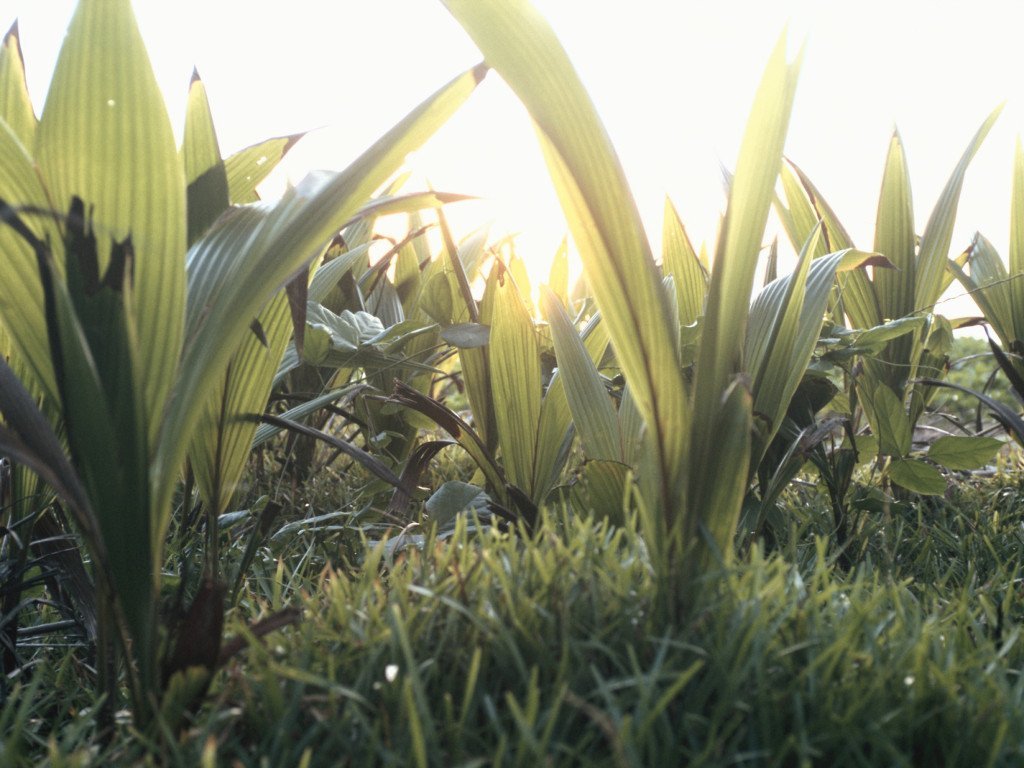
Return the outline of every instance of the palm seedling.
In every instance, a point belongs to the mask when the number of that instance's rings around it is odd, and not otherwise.
[[[115,648],[121,657],[135,716],[145,724],[164,706],[173,711],[204,685],[217,658],[223,589],[211,578],[188,608],[195,632],[216,636],[191,658],[179,655],[172,639],[162,634],[157,608],[165,541],[172,514],[172,498],[187,457],[217,452],[208,444],[195,445],[218,418],[210,403],[232,391],[266,394],[264,382],[231,385],[231,375],[244,375],[244,345],[266,325],[280,328],[272,299],[284,284],[305,270],[335,232],[466,99],[485,72],[480,67],[459,76],[418,107],[341,173],[312,175],[276,203],[253,203],[224,210],[224,199],[245,202],[253,181],[252,167],[266,164],[267,150],[222,164],[203,126],[193,125],[183,164],[128,0],[81,0],[71,23],[38,125],[25,89],[5,89],[0,124],[0,249],[5,256],[0,318],[26,383],[61,415],[52,425],[8,364],[0,365],[0,409],[4,415],[3,452],[35,472],[64,501],[88,550],[97,590],[102,691],[116,691],[108,654]],[[216,507],[225,497],[213,481],[208,492]],[[232,195],[233,182],[249,189]]]
[[[749,467],[757,462],[778,426],[817,341],[820,319],[817,281],[830,288],[836,268],[862,263],[865,254],[838,253],[826,260],[812,260],[813,250],[806,248],[796,274],[774,286],[752,310],[772,320],[748,332],[748,304],[795,88],[798,65],[786,63],[784,43],[773,53],[760,86],[740,153],[702,315],[692,381],[684,370],[677,316],[652,254],[618,160],[593,106],[553,32],[526,0],[513,2],[448,0],[446,5],[482,50],[486,59],[510,85],[530,113],[618,365],[627,383],[631,405],[642,427],[641,522],[669,610],[668,596],[686,591],[693,577],[718,563],[729,562],[741,504],[747,489]],[[577,346],[576,363],[560,360],[563,371],[574,370],[594,379]],[[601,404],[594,413],[595,429],[611,429],[611,412]],[[693,269],[678,272],[679,291],[703,290],[693,284]],[[611,441],[600,458],[611,462],[624,456]],[[566,324],[555,319],[556,312],[548,312],[554,328]],[[584,422],[576,410],[576,427]]]
[[[928,451],[928,461],[910,456],[914,429],[936,389],[930,382],[943,377],[952,343],[953,324],[933,310],[968,254],[952,262],[948,257],[960,193],[968,167],[999,114],[998,108],[981,125],[954,169],[920,237],[916,237],[908,167],[901,137],[895,132],[889,144],[876,219],[874,250],[886,257],[895,269],[852,272],[841,277],[831,304],[831,324],[828,335],[839,344],[823,357],[842,364],[847,381],[847,415],[851,420],[850,434],[865,454],[876,454],[883,459],[888,479],[897,485],[917,493],[940,494],[946,490],[946,480],[935,464],[962,469],[965,463],[949,455],[974,454],[982,465],[998,447],[990,441],[966,437],[946,437]],[[787,204],[777,201],[777,209],[793,243],[803,243],[819,221],[824,232],[818,251],[852,246],[851,239],[820,192],[795,165],[784,166],[781,180]],[[873,439],[855,440],[858,403],[871,427]],[[853,333],[842,328],[847,319]]]

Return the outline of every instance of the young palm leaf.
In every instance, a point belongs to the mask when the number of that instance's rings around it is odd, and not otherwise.
[[[479,46],[489,64],[503,76],[529,111],[589,281],[608,328],[619,363],[632,388],[654,444],[659,502],[664,509],[675,509],[682,500],[681,474],[684,463],[688,407],[676,351],[677,329],[670,327],[666,301],[635,202],[629,191],[622,167],[593,105],[554,32],[526,0],[503,2],[496,0],[445,0],[445,5]]]

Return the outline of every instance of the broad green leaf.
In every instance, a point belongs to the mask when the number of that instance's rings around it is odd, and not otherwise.
[[[428,517],[440,527],[454,520],[459,513],[474,507],[477,500],[486,501],[486,495],[481,487],[458,481],[449,481],[442,484],[430,497],[425,504],[425,509]]]
[[[854,247],[852,239],[821,192],[796,164],[787,159],[783,165],[781,177],[795,229],[795,239],[790,240],[795,249],[800,249],[820,220],[823,227],[823,234],[820,246],[822,250],[816,256],[835,251]]]
[[[807,362],[798,370],[793,370],[790,365],[794,350],[794,340],[803,304],[807,276],[811,263],[811,255],[817,245],[820,229],[816,229],[814,234],[806,243],[793,273],[784,278],[773,281],[760,292],[751,306],[744,353],[746,369],[751,376],[755,411],[777,429],[780,418],[788,403],[788,397],[784,397],[790,379],[795,379],[789,397],[802,376]],[[821,323],[822,311],[819,316],[818,329]]]
[[[642,466],[646,428],[641,415],[638,410],[630,388],[627,384],[623,389],[618,412],[618,417],[621,446],[621,455],[624,463],[638,470]]]
[[[829,230],[823,219],[815,209],[790,162],[784,161],[781,168],[780,177],[786,205],[778,196],[774,199],[775,209],[794,248],[801,250],[821,222],[822,236],[817,239],[818,252],[813,253],[815,257],[823,255],[829,250]]]
[[[800,217],[793,216],[794,228],[798,239],[792,241],[795,248],[800,249],[819,219],[823,226],[823,247],[828,252],[854,247],[851,238],[822,194],[798,166],[789,161],[789,165],[799,181],[799,188],[791,182],[787,184],[788,174],[783,174],[784,188],[790,203],[790,210],[803,209],[805,214]],[[873,286],[863,270],[852,270],[839,278],[839,295],[842,311],[833,317],[838,322],[842,322],[842,313],[847,314],[855,327],[867,328],[875,326],[883,322]],[[802,202],[793,202],[800,198]]]
[[[550,324],[560,377],[564,383],[567,400],[587,459],[622,461],[621,440],[617,415],[596,367],[558,298],[550,290],[542,289],[541,300],[544,315]]]
[[[888,476],[893,483],[916,493],[924,495],[944,495],[948,483],[938,468],[921,460],[905,458],[894,460],[888,468]]]
[[[1003,446],[1003,442],[993,438],[969,436],[942,436],[930,446],[927,454],[929,459],[949,469],[956,470],[972,470],[980,468],[989,463]]]
[[[863,464],[875,460],[879,453],[879,442],[877,437],[873,435],[858,435],[856,438],[856,444],[859,463]],[[850,447],[847,442],[844,442],[843,447]]]
[[[443,326],[449,326],[453,324],[455,314],[454,309],[455,302],[452,294],[451,283],[447,275],[441,272],[437,272],[426,281],[420,299],[419,306],[427,316]]]
[[[357,262],[366,259],[370,244],[363,244],[339,254],[322,264],[315,272],[308,287],[307,298],[309,302],[320,304],[325,302],[330,292],[342,278],[345,274],[351,271]]]
[[[873,275],[872,286],[882,319],[888,322],[912,316],[915,312],[916,260],[916,240],[909,174],[901,139],[897,131],[893,133],[890,143],[877,210],[874,248],[890,259],[896,269],[878,271]],[[864,363],[870,376],[887,384],[894,391],[903,392],[916,356],[919,352],[919,337],[915,334],[905,334],[894,338],[874,356],[867,358]]]
[[[517,255],[513,255],[507,264],[508,273],[512,276],[514,284],[519,291],[520,297],[527,309],[528,312],[532,317],[535,313],[532,300],[532,288],[528,272],[524,260]]]
[[[942,281],[946,266],[959,199],[967,169],[1001,111],[1001,105],[989,115],[970,142],[942,192],[922,235],[917,266],[914,301],[916,310],[930,310],[940,297]]]
[[[869,397],[861,397],[873,429],[877,432],[880,454],[896,457],[906,456],[910,451],[912,439],[911,424],[900,400],[885,384],[879,383]]]
[[[643,232],[642,223],[619,161],[593,106],[555,33],[526,0],[446,0],[445,4],[527,108],[535,124],[543,152],[587,274],[587,278],[609,330],[619,363],[658,446],[657,463],[664,507],[673,508],[681,495],[678,478],[683,462],[687,413],[684,386],[675,351],[676,329],[670,328],[659,276]]]
[[[720,237],[709,294],[705,327],[698,363],[696,398],[701,407],[718,401],[733,376],[743,369],[741,358],[748,313],[735,311],[748,304],[775,181],[780,169],[782,149],[794,95],[798,64],[788,65],[785,58],[785,39],[781,39],[767,64],[748,123],[731,187],[724,231]],[[703,432],[697,417],[698,433]]]
[[[423,276],[414,243],[422,237],[422,232],[412,243],[407,243],[400,249],[395,261],[395,285],[397,293],[403,304],[403,309],[406,316],[414,319],[425,314],[419,304],[423,282]]]
[[[440,331],[440,335],[447,343],[459,348],[466,348],[481,347],[487,345],[490,340],[490,327],[479,323],[463,323],[446,327]]]
[[[54,205],[63,212],[75,194],[86,202],[104,246],[99,256],[101,269],[107,264],[109,243],[130,237],[134,252],[134,305],[131,310],[137,326],[140,382],[144,393],[145,412],[154,415],[148,427],[149,440],[154,442],[166,399],[181,351],[185,296],[184,256],[186,248],[185,181],[168,115],[128,0],[80,0],[58,58],[36,135],[35,159]]]
[[[870,347],[883,344],[907,334],[915,333],[922,330],[927,321],[926,317],[921,315],[893,320],[863,331],[856,337],[856,344],[861,347]]]
[[[24,147],[29,151],[34,145],[34,138],[37,121],[26,83],[24,61],[21,49],[18,25],[16,20],[0,43],[0,120],[6,124]]]
[[[503,464],[508,480],[534,498],[534,472],[541,407],[541,377],[538,345],[533,322],[511,273],[504,271],[500,261],[494,265],[498,272],[488,351],[495,419]]]

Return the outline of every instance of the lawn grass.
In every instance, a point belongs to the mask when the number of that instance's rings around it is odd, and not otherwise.
[[[1021,677],[1019,576],[1024,525],[1024,488],[1004,474],[961,484],[948,500],[895,504],[857,529],[858,566],[843,573],[827,540],[807,526],[770,554],[754,544],[734,568],[709,575],[697,605],[682,626],[661,626],[653,616],[653,582],[643,543],[633,532],[549,509],[535,533],[499,531],[462,522],[443,540],[427,529],[421,547],[393,548],[373,544],[354,527],[313,535],[294,527],[261,552],[227,632],[234,635],[247,622],[287,605],[301,605],[303,620],[241,653],[216,680],[207,702],[183,735],[144,739],[124,722],[108,744],[97,739],[86,693],[87,660],[59,648],[40,650],[29,683],[9,697],[0,716],[7,765],[391,765],[395,766],[676,765],[1019,765],[1024,758],[1024,684]]]

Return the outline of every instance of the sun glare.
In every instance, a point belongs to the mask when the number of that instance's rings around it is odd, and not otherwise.
[[[1015,42],[1005,2],[979,2],[965,15],[956,3],[909,0],[896,4],[867,0],[854,8],[804,0],[757,3],[740,0],[696,6],[648,0],[622,5],[584,0],[537,0],[538,8],[554,25],[594,100],[620,156],[657,257],[665,195],[671,196],[694,242],[713,247],[724,198],[721,172],[733,167],[751,99],[770,49],[785,28],[793,49],[805,42],[806,53],[786,151],[821,187],[860,247],[871,248],[877,195],[886,145],[895,124],[908,146],[919,231],[966,142],[990,109],[1014,94]],[[263,5],[230,0],[213,4],[187,0],[176,4],[136,3],[136,12],[176,127],[181,128],[187,79],[196,65],[208,88],[223,150],[228,153],[271,135],[310,131],[262,189],[271,196],[312,169],[339,169],[430,92],[480,56],[440,4],[398,0],[380,4],[300,0],[285,14],[269,14]],[[461,235],[488,226],[494,241],[514,234],[534,282],[541,282],[567,228],[543,165],[530,121],[505,84],[492,74],[467,107],[408,163],[416,182],[481,198],[450,207],[449,220]],[[977,228],[1004,251],[1008,233],[1009,161],[1013,136],[1024,124],[1020,105],[1011,102],[968,174],[954,242],[965,246]],[[13,10],[20,18],[32,92],[40,108],[71,0],[15,0]],[[980,55],[960,56],[966,42],[985,39]]]

